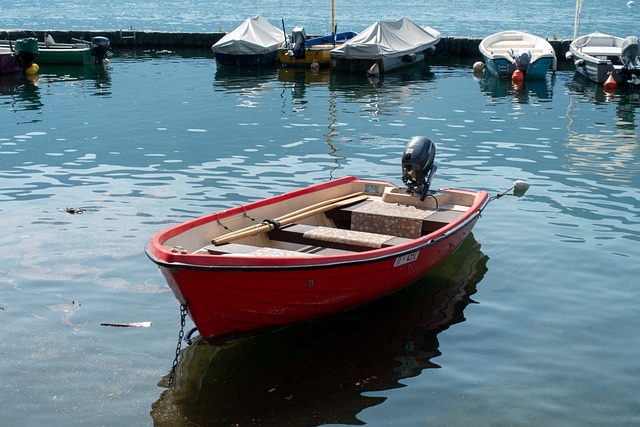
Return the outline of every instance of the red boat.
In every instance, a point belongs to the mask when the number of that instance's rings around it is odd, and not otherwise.
[[[8,44],[7,46],[0,46],[0,75],[5,74],[23,72],[34,66],[33,62],[39,51],[37,40],[33,38],[24,38]],[[38,71],[36,67],[34,71]]]
[[[456,189],[429,190],[434,173],[435,144],[425,137],[414,137],[403,153],[402,166],[403,188],[383,181],[345,177],[221,211],[168,228],[154,236],[147,247],[147,254],[160,268],[175,296],[186,309],[201,335],[217,343],[271,329],[344,311],[369,302],[398,290],[415,281],[455,251],[469,234],[489,200],[488,192]]]

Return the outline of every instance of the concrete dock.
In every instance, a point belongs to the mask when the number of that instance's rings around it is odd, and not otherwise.
[[[11,30],[0,30],[0,40],[14,40],[27,37],[35,37],[42,42],[45,33],[51,34],[56,42],[71,43],[75,39],[90,40],[94,37],[101,36],[109,38],[113,49],[135,49],[139,48],[146,49],[208,49],[226,34],[219,32],[204,33],[139,31],[131,29],[128,30],[55,31]],[[460,37],[451,37],[443,36],[437,47],[437,56],[444,56],[465,58],[481,60],[479,50],[480,38]],[[559,63],[566,62],[565,55],[572,40],[549,40],[555,51]]]

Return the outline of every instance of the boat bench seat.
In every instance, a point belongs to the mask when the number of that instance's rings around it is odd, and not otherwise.
[[[592,56],[614,56],[612,57],[620,56],[622,53],[621,48],[617,47],[609,46],[610,47],[602,46],[585,46],[579,50],[584,54]]]
[[[501,49],[524,48],[534,48],[536,44],[529,41],[523,40],[506,40],[504,41],[500,41],[495,43],[491,45],[489,50]]]
[[[353,230],[384,234],[391,234],[405,238],[414,239],[439,229],[460,217],[464,213],[458,210],[443,209],[435,210],[425,209],[404,205],[366,200],[356,204],[326,212],[327,217],[334,221],[339,226]]]
[[[268,233],[269,237],[273,240],[304,244],[316,246],[355,251],[361,251],[378,248],[392,246],[410,241],[411,239],[397,237],[392,235],[387,235],[329,227],[299,224],[291,224]]]
[[[212,255],[244,255],[270,257],[312,257],[316,255],[326,256],[329,255],[343,255],[349,253],[349,251],[340,250],[328,248],[312,246],[307,245],[300,248],[300,250],[292,250],[268,247],[262,247],[250,245],[234,243],[228,243],[221,245],[209,245],[202,248]]]

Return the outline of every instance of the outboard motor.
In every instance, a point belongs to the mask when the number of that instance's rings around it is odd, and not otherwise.
[[[296,26],[292,32],[291,41],[293,46],[289,54],[293,53],[294,58],[306,58],[306,39],[307,41],[306,33],[303,26]]]
[[[39,49],[37,39],[33,38],[24,38],[16,40],[14,50],[15,51],[14,58],[15,63],[21,68],[25,70],[32,66],[35,59],[39,53]]]
[[[419,194],[421,202],[425,199],[428,193],[430,185],[437,168],[434,162],[436,149],[435,142],[425,137],[417,136],[413,137],[405,149],[402,158],[402,180],[409,194]]]
[[[91,50],[92,54],[95,58],[95,64],[102,64],[105,58],[110,51],[110,41],[107,37],[97,36],[92,39],[91,44]]]
[[[622,44],[621,53],[621,60],[624,66],[628,70],[640,70],[640,51],[639,38],[635,36],[629,36],[625,38]]]
[[[531,63],[531,54],[528,50],[524,50],[526,51],[517,52],[515,58],[516,67],[521,71],[526,74]]]

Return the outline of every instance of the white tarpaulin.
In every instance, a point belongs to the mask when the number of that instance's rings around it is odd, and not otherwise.
[[[420,27],[405,17],[394,21],[377,21],[352,39],[331,51],[330,55],[337,58],[356,59],[379,59],[385,57],[395,57],[422,51],[438,43],[441,37],[438,31],[426,26]]]
[[[223,37],[216,43],[212,46],[212,50],[217,53],[236,55],[263,54],[273,52],[284,43],[285,37],[283,31],[274,26],[259,14],[254,17],[248,19],[234,30]]]

